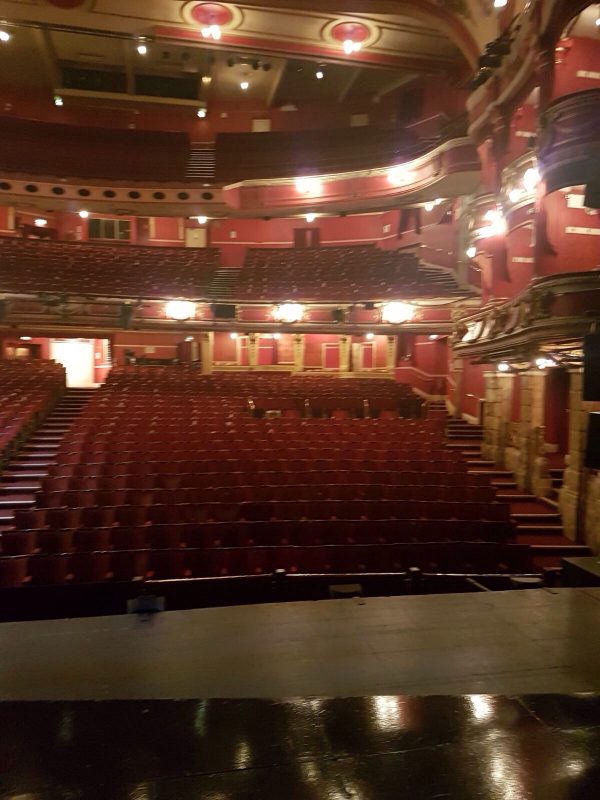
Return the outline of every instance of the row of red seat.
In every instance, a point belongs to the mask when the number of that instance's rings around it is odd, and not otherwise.
[[[86,526],[69,528],[65,523],[55,528],[16,529],[3,532],[0,540],[2,554],[6,556],[40,553],[63,553],[113,549],[118,550],[165,548],[231,547],[295,545],[299,546],[423,542],[466,541],[481,541],[485,524],[478,521],[388,520],[349,520],[255,521],[155,524],[109,525],[99,509],[84,509],[78,521]],[[507,526],[501,523],[494,523],[491,529],[493,534],[489,541],[508,542]],[[74,522],[78,520],[62,518],[63,523]]]
[[[457,572],[522,572],[530,570],[530,555],[528,546],[481,543],[418,545],[343,545],[218,548],[170,549],[115,551],[100,551],[66,554],[0,557],[0,588],[19,587],[26,583],[33,585],[58,585],[68,583],[95,583],[103,581],[130,581],[136,579],[174,579],[202,577],[246,576],[268,574],[280,569],[292,574],[402,573],[414,565],[429,571],[439,571],[441,565]]]

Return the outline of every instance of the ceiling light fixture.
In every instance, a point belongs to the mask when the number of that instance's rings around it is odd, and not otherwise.
[[[510,369],[510,365],[506,362],[499,362],[497,366],[497,370],[500,372],[508,372]]]
[[[21,336],[18,338],[22,341],[31,341],[32,337],[30,336]]]
[[[47,219],[43,218],[36,218],[33,224],[37,227],[45,227],[47,224]]]
[[[305,219],[307,223],[313,223],[316,219],[316,213],[312,212],[310,212],[305,215]]]
[[[435,205],[435,202],[431,201],[425,203],[424,207],[425,211],[430,212],[434,209]]]
[[[212,81],[212,77],[209,75],[203,75],[201,81],[203,85],[210,85]]]
[[[392,324],[399,324],[410,321],[414,317],[415,307],[410,304],[402,302],[392,302],[382,305],[381,318],[382,322],[386,322]]]
[[[538,357],[535,361],[536,366],[540,369],[544,369],[546,368],[556,366],[555,362],[551,359],[543,357]]]
[[[516,203],[521,198],[521,194],[522,194],[521,190],[517,188],[514,188],[509,191],[508,196],[509,199],[511,203]]]
[[[201,119],[203,119],[207,117],[207,109],[203,107],[204,108],[199,108],[197,111],[197,117]]]
[[[234,340],[238,339],[238,335],[236,332],[232,332],[229,334],[230,338],[230,339]]]
[[[273,339],[276,340],[280,340],[281,336],[281,334],[279,333],[274,333],[272,336]]]
[[[194,317],[196,310],[195,302],[182,300],[170,300],[165,305],[165,314],[171,319],[178,321],[184,321]]]
[[[351,55],[361,50],[362,46],[361,42],[356,42],[350,39],[345,39],[343,42],[343,50],[347,55]]]
[[[532,193],[535,189],[539,183],[540,177],[539,173],[536,167],[529,167],[525,172],[522,179],[523,186],[527,192]]]
[[[198,215],[200,216],[196,216],[196,218],[197,222],[201,225],[205,225],[208,221],[208,217],[204,215]]]
[[[392,168],[388,171],[387,176],[388,182],[393,186],[397,187],[405,185],[409,182],[410,178],[409,174],[402,166],[397,166]]]
[[[248,90],[249,86],[249,82],[246,80],[240,82],[240,88],[244,91]]]
[[[85,210],[81,210],[78,212],[81,219],[87,219],[89,216],[89,211]]]
[[[315,73],[315,78],[316,76],[317,80],[322,80],[324,77],[324,72],[320,67]]]
[[[494,0],[494,8],[499,9],[503,8],[507,6],[508,0]]]
[[[472,259],[476,256],[477,252],[477,250],[475,246],[471,246],[467,248],[466,253],[467,257],[471,259]]]
[[[500,208],[492,208],[485,212],[483,219],[489,224],[479,229],[479,236],[485,238],[502,235],[506,233],[507,229],[507,225]]]
[[[369,332],[365,334],[365,338],[368,340],[372,340],[374,337],[374,333],[370,332]]]
[[[7,42],[11,39],[11,35],[8,31],[4,29],[0,29],[0,41],[3,42]]]
[[[315,195],[320,193],[322,186],[320,179],[316,177],[301,177],[296,179],[295,183],[295,187],[298,193],[305,195]]]
[[[136,51],[137,49],[138,54],[143,56],[148,53],[148,49],[146,41],[143,37],[140,37],[137,42]]]
[[[201,33],[203,38],[210,39],[217,41],[221,39],[222,34],[220,26],[214,24],[212,25],[206,26],[201,29]]]
[[[58,107],[64,106],[64,102],[62,97],[58,95],[55,95],[53,99],[54,105]]]

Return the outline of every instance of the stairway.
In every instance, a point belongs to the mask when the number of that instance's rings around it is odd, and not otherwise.
[[[240,269],[227,268],[225,269],[217,269],[214,273],[208,291],[209,298],[217,299],[227,299],[231,297],[240,273]]]
[[[216,160],[214,147],[211,145],[197,145],[190,148],[185,176],[187,180],[211,183],[214,181]]]
[[[56,463],[56,455],[63,438],[76,418],[94,395],[95,389],[69,388],[51,413],[35,431],[8,464],[0,476],[0,530],[12,526],[16,509],[29,508],[35,504],[35,493],[41,489],[41,480],[48,475],[50,467]]]
[[[469,473],[484,474],[490,477],[490,484],[497,489],[497,500],[510,503],[511,507],[511,517],[516,524],[517,542],[531,545],[534,555],[534,564],[540,570],[546,567],[559,567],[561,557],[590,555],[589,547],[575,544],[565,537],[557,501],[558,489],[562,482],[563,469],[550,469],[553,482],[553,488],[556,498],[537,498],[533,494],[520,491],[511,471],[496,467],[495,462],[482,458],[480,452],[483,433],[480,425],[473,425],[463,420],[449,419],[447,423],[447,448],[460,451],[462,456],[466,459]]]

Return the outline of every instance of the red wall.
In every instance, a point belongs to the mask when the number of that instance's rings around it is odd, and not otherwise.
[[[600,88],[600,79],[578,76],[577,72],[598,72],[600,63],[600,43],[597,39],[572,37],[558,42],[554,78],[554,94],[555,98],[574,92]]]
[[[485,386],[484,373],[494,368],[489,365],[478,364],[465,360],[462,374],[460,406],[462,411],[473,416],[477,416],[478,412],[479,404],[476,398],[485,398]]]
[[[557,255],[545,254],[539,259],[538,274],[547,275],[562,272],[570,272],[591,270],[600,266],[600,234],[569,233],[565,230],[569,227],[600,229],[600,212],[596,210],[589,213],[584,208],[568,208],[566,194],[562,191],[556,191],[545,197],[542,203],[546,213],[548,240]],[[583,194],[582,187],[570,191]]]

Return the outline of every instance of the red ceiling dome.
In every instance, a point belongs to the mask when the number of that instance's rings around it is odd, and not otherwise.
[[[223,4],[217,3],[206,2],[198,4],[191,9],[191,16],[194,21],[201,25],[207,26],[212,25],[224,26],[229,24],[233,18],[232,11]]]
[[[361,43],[367,40],[371,34],[371,32],[368,26],[357,22],[341,22],[332,27],[330,33],[331,37],[336,41],[343,42],[348,40],[354,42]]]

